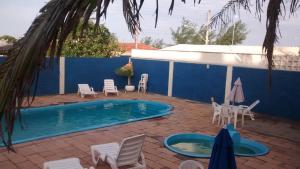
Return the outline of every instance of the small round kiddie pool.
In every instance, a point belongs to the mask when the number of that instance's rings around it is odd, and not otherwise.
[[[180,134],[175,134],[170,136],[165,139],[164,144],[168,149],[179,154],[191,157],[208,158],[211,156],[211,152],[214,144],[214,140],[215,138],[216,137],[207,135],[192,133],[178,133]],[[234,149],[235,155],[248,157],[259,156],[267,154],[269,151],[268,147],[262,144],[255,141],[243,138],[240,138],[240,143],[236,145],[234,145]]]

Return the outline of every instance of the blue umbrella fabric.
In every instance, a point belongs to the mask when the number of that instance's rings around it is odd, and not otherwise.
[[[233,142],[228,131],[228,130],[223,128],[216,137],[215,140],[215,141],[211,155],[208,169],[237,169],[236,164],[234,152]]]

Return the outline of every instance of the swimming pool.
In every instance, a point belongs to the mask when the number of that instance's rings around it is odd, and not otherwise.
[[[52,106],[33,108],[23,109],[21,110],[22,118],[22,126],[18,121],[16,123],[13,135],[13,143],[18,143],[65,134],[75,132],[98,128],[131,122],[141,120],[163,116],[170,114],[171,106],[168,104],[158,102],[139,100],[103,100],[99,101],[94,101]]]
[[[205,135],[206,134],[190,133],[177,133],[179,134],[175,134],[168,137],[164,140],[164,145],[170,150],[179,154],[191,157],[206,158],[210,158],[213,147],[215,138],[215,136]],[[234,144],[234,151],[235,155],[249,157],[261,156],[266,154],[269,152],[269,148],[263,144],[256,141],[244,138],[240,138],[240,142],[238,144]]]

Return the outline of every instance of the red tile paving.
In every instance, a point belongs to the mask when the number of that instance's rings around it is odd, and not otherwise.
[[[94,144],[98,144],[110,142],[119,142],[126,137],[142,133],[147,135],[143,149],[146,159],[147,167],[157,169],[176,169],[182,161],[190,158],[179,155],[170,151],[163,147],[163,140],[168,135],[180,132],[191,132],[209,134],[216,134],[220,128],[216,125],[211,125],[211,112],[210,105],[198,102],[189,101],[181,99],[168,97],[155,94],[148,94],[129,93],[118,96],[112,96],[106,97],[101,94],[95,98],[81,98],[75,94],[39,97],[38,96],[32,106],[42,106],[56,104],[62,104],[65,102],[72,102],[85,101],[97,99],[135,99],[152,100],[165,102],[174,106],[173,113],[169,116],[147,120],[120,125],[64,135],[36,141],[14,145],[17,153],[7,152],[4,148],[0,148],[0,169],[35,169],[42,168],[43,162],[51,160],[56,160],[71,157],[78,157],[84,167],[92,166],[90,151],[89,147]],[[265,169],[288,168],[286,169],[300,168],[300,127],[299,122],[295,122],[283,119],[266,116],[258,115],[255,121],[246,121],[246,125],[242,128],[238,126],[242,136],[257,140],[265,144],[271,148],[271,152],[265,156],[255,157],[236,157],[237,164],[239,169]],[[209,159],[193,158],[193,159],[201,162],[207,167]],[[110,168],[106,165],[101,165],[96,169],[106,168]]]

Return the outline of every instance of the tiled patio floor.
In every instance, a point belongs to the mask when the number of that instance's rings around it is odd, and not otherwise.
[[[41,97],[35,99],[34,106],[48,105],[53,104],[61,104],[64,102],[69,102],[86,101],[96,99],[139,99],[160,101],[168,103],[174,106],[173,112],[170,116],[136,122],[110,127],[70,134],[16,145],[15,146],[17,153],[7,152],[4,148],[0,148],[0,169],[36,169],[42,167],[43,162],[51,160],[55,160],[70,157],[79,157],[82,163],[85,167],[92,166],[90,151],[90,145],[111,142],[120,142],[122,138],[142,133],[146,133],[147,137],[143,149],[145,155],[148,168],[167,169],[176,169],[181,161],[189,158],[171,152],[164,148],[162,143],[164,138],[169,135],[180,132],[192,132],[210,134],[215,134],[219,131],[219,127],[211,124],[211,114],[210,105],[206,104],[158,95],[152,94],[124,93],[117,97],[115,96],[104,97],[102,94],[96,98],[79,98],[76,94]],[[256,121],[247,121],[245,127],[239,128],[242,136],[261,141],[271,148],[271,152],[265,156],[248,158],[249,157],[236,157],[238,169],[287,169],[300,168],[300,127],[299,122],[292,122],[287,120],[265,116],[257,116]],[[209,160],[197,158],[195,160],[201,161],[207,168]],[[110,168],[104,165],[97,168]]]

